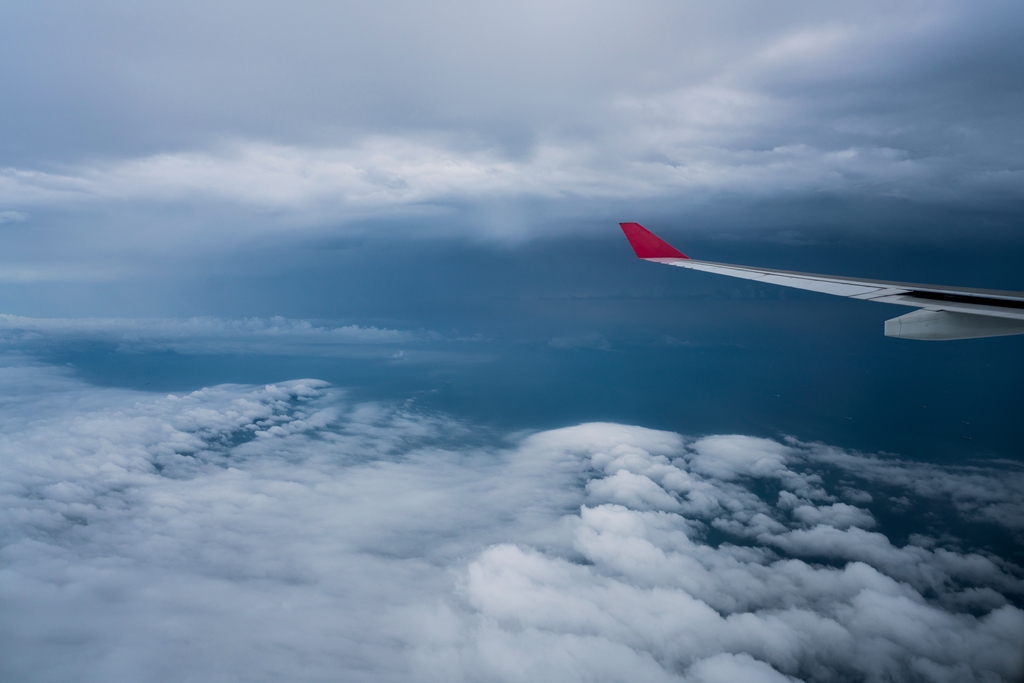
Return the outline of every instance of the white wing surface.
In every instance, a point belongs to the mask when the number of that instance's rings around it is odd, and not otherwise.
[[[886,336],[915,339],[942,340],[1024,334],[1024,292],[1015,292],[884,281],[797,272],[718,263],[691,259],[637,223],[620,223],[622,228],[638,257],[644,260],[734,277],[851,298],[915,307],[921,310],[885,321]]]

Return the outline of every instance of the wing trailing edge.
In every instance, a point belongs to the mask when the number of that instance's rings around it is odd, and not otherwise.
[[[621,227],[638,257],[644,260],[706,272],[850,298],[914,307],[922,310],[885,321],[886,336],[911,339],[946,340],[1024,334],[1024,292],[992,290],[897,282],[806,273],[703,261],[690,258],[637,223],[620,223]]]

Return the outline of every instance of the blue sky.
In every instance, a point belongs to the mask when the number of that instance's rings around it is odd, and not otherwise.
[[[1020,337],[937,343],[885,339],[881,323],[904,309],[778,289],[638,262],[616,224],[635,219],[701,259],[867,277],[1024,291],[1024,17],[1012,2],[714,3],[529,2],[506,6],[447,2],[315,3],[8,3],[0,12],[0,366],[1,386],[0,672],[11,681],[356,680],[1012,680],[1024,671],[1021,464],[1024,363]]]

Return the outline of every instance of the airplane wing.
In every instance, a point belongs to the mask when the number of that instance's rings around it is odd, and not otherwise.
[[[621,227],[638,257],[648,261],[795,288],[858,299],[915,307],[920,310],[885,321],[885,336],[913,339],[944,340],[1024,334],[1024,292],[1003,291],[896,282],[824,275],[719,263],[691,259],[637,223],[620,223]]]

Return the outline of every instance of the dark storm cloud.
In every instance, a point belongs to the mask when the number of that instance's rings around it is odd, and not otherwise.
[[[718,4],[529,3],[513,6],[393,2],[368,5],[179,4],[164,8],[113,3],[11,6],[4,10],[1,81],[9,97],[2,112],[6,161],[0,175],[0,209],[27,214],[54,208],[76,212],[75,233],[67,216],[40,220],[47,229],[81,243],[83,259],[103,248],[81,237],[82,214],[105,226],[105,235],[128,235],[136,252],[171,241],[187,251],[240,243],[255,233],[299,229],[360,230],[352,221],[402,215],[404,228],[425,235],[475,234],[512,240],[536,233],[538,201],[548,215],[587,217],[610,207],[684,207],[747,198],[796,198],[826,194],[989,208],[1020,200],[1024,188],[1021,110],[1022,21],[1014,3]],[[222,214],[214,228],[195,215],[165,218],[169,206]]]

